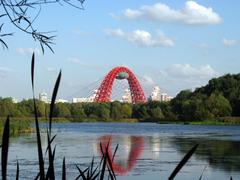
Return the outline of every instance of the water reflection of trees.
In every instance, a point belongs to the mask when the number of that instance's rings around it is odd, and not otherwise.
[[[198,159],[203,160],[208,162],[209,166],[215,169],[221,169],[228,172],[236,171],[239,172],[240,168],[240,142],[238,141],[216,140],[210,140],[205,138],[199,139],[180,138],[176,138],[172,141],[172,145],[179,151],[184,154],[195,144],[199,143],[200,144],[196,152],[195,153],[195,157]]]

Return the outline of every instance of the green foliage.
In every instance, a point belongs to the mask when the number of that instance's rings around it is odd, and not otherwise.
[[[107,103],[101,103],[100,105],[99,103],[99,108],[98,113],[100,114],[98,114],[100,118],[100,119],[105,120],[109,120],[110,118],[110,105]]]
[[[153,122],[166,121],[195,121],[218,120],[220,121],[222,117],[240,116],[240,74],[234,75],[228,75],[230,74],[210,80],[206,86],[199,88],[192,92],[189,90],[183,90],[170,102],[162,102],[152,101],[140,104],[130,104],[117,101],[106,103],[57,103],[53,113],[53,118],[67,118],[76,121],[116,121],[132,119],[136,119],[142,121],[149,121]],[[0,117],[4,117],[8,115],[16,117],[34,117],[34,113],[33,100],[31,99],[22,101],[18,103],[14,103],[11,98],[0,98]],[[48,114],[50,110],[50,105],[37,100],[36,101],[38,117],[45,117],[45,114]]]
[[[9,115],[10,116],[16,116],[20,115],[20,111],[19,113],[17,106],[13,101],[12,98],[0,98],[0,116],[5,117]]]
[[[207,85],[196,90],[195,93],[207,94],[209,96],[214,92],[218,92],[222,94],[229,102],[232,108],[232,116],[240,116],[240,74],[230,75],[232,74],[227,74],[227,75],[217,78],[215,78],[209,81],[209,82]]]
[[[121,108],[121,110],[123,118],[131,118],[132,116],[132,105],[128,104],[123,104]]]
[[[217,119],[221,117],[234,116],[240,116],[240,74],[234,75],[227,74],[227,75],[217,78],[211,79],[206,86],[199,88],[192,92],[188,90],[182,91],[171,101],[171,106],[174,114],[176,114],[179,120],[191,120],[189,121],[197,120],[195,121],[202,120],[206,120]]]
[[[121,110],[121,103],[117,101],[113,101],[115,102],[111,103],[111,118],[117,120],[124,118],[123,117]]]
[[[216,117],[221,117],[230,116],[232,112],[232,110],[231,106],[229,102],[225,97],[218,93],[212,93],[208,99],[207,100],[207,104],[206,104],[209,111],[210,112]]]
[[[55,105],[55,109],[53,111],[53,117],[62,117],[69,118],[71,117],[71,113],[67,104],[65,103],[58,103]]]
[[[87,115],[86,115],[83,107],[81,103],[74,103],[76,104],[71,104],[70,107],[70,111],[73,118],[77,118],[82,119],[87,117]]]
[[[163,119],[164,117],[164,116],[160,108],[161,107],[155,107],[157,108],[153,108],[149,109],[150,113],[149,113],[151,117],[151,118],[156,119]]]

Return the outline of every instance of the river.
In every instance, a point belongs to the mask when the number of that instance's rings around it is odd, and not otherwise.
[[[75,179],[78,174],[76,164],[83,169],[89,165],[94,155],[97,162],[100,156],[99,143],[102,142],[111,141],[112,152],[118,143],[119,146],[115,159],[115,163],[117,179],[142,180],[167,179],[178,163],[186,153],[190,149],[196,144],[200,144],[197,150],[188,163],[187,163],[175,178],[181,180],[199,179],[203,171],[203,179],[230,179],[231,175],[235,179],[240,179],[240,126],[210,126],[161,124],[149,123],[53,123],[53,132],[57,135],[54,143],[56,146],[56,154],[55,161],[57,180],[61,178],[61,166],[63,157],[66,157],[67,173],[68,179]],[[14,179],[16,172],[16,160],[18,159],[20,166],[20,179],[33,179],[37,174],[38,165],[37,162],[37,150],[35,133],[10,139],[8,174],[10,179]],[[47,144],[47,140],[44,128],[45,124],[41,124],[42,128],[42,136],[43,148],[45,151]]]

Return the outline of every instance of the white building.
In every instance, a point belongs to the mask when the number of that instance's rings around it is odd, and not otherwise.
[[[174,98],[172,96],[167,96],[166,101],[170,101]]]
[[[49,103],[49,101],[47,97],[47,93],[43,92],[41,93],[39,93],[39,100],[44,102],[45,103]]]
[[[173,97],[168,95],[166,94],[168,93],[162,93],[161,96],[161,101],[166,101],[164,102],[169,101],[172,99],[173,99]]]
[[[168,97],[167,93],[162,93],[161,96],[161,101],[167,101],[167,95]]]
[[[164,101],[162,102],[171,101],[169,100],[173,99],[173,97],[168,95],[167,93],[161,93],[161,91],[159,87],[160,86],[155,86],[153,89],[153,90],[150,96],[149,95],[149,100],[152,101]]]
[[[94,102],[95,99],[97,95],[98,90],[96,88],[93,92],[93,94],[88,98],[89,100],[89,102]]]
[[[150,100],[153,101],[160,101],[161,99],[161,92],[159,87],[157,86],[156,85],[153,89],[153,90],[150,96]]]
[[[70,101],[63,99],[60,99],[56,100],[56,103],[68,103]]]
[[[85,102],[89,102],[89,98],[83,98],[85,97],[81,98],[74,98],[72,99],[72,103],[78,103]]]
[[[122,102],[127,103],[132,103],[132,100],[131,93],[130,89],[126,89],[124,92],[124,95],[122,97]]]
[[[16,98],[12,98],[12,102],[14,103],[18,103],[18,100]]]
[[[91,96],[87,98],[88,97],[77,97],[72,99],[72,103],[76,103],[89,102],[94,102],[95,98],[97,94],[98,90],[94,90],[92,95]]]

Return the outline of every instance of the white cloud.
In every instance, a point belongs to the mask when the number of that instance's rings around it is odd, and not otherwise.
[[[149,75],[144,75],[143,78],[142,83],[146,84],[147,85],[155,85],[156,84],[152,78],[153,77],[147,76]]]
[[[95,64],[93,64],[87,63],[83,61],[78,58],[74,57],[70,57],[69,59],[68,57],[68,61],[74,64],[76,64],[82,67],[86,68],[90,68],[97,69],[101,68],[101,67]]]
[[[138,11],[140,10],[135,10],[127,9],[124,11],[124,16],[129,19],[134,19],[138,18],[142,16],[142,12]]]
[[[0,71],[9,72],[13,71],[12,70],[12,69],[5,67],[0,67]]]
[[[135,30],[131,32],[124,32],[120,29],[108,29],[105,31],[107,35],[112,36],[119,37],[128,41],[129,42],[136,44],[140,46],[151,47],[157,47],[161,46],[170,47],[174,46],[174,41],[169,38],[162,32],[159,31],[154,37],[150,32],[143,30]]]
[[[225,44],[223,45],[228,47],[232,46],[237,45],[238,41],[236,40],[223,38],[222,41],[222,43]]]
[[[17,52],[22,55],[26,55],[34,53],[33,52],[38,55],[41,55],[41,50],[37,48],[17,48]]]
[[[85,30],[78,28],[76,28],[72,30],[72,33],[79,36],[88,36],[92,34],[92,33]]]
[[[213,10],[211,7],[206,7],[197,3],[198,2],[192,1],[186,1],[185,5],[183,9],[177,10],[171,8],[167,5],[162,3],[158,3],[151,5],[145,5],[141,7],[138,9],[127,9],[123,12],[123,16],[128,19],[132,20],[143,19],[158,22],[176,22],[189,25],[200,25],[217,24],[221,22],[222,21],[220,16],[215,12]]]
[[[6,67],[0,66],[0,78],[5,78],[7,75],[7,73],[13,71],[12,69]]]
[[[208,81],[213,78],[219,76],[219,73],[216,71],[209,65],[208,64],[199,66],[193,66],[189,64],[173,64],[171,65],[165,69],[159,72],[155,75],[157,79],[159,86],[168,90],[172,94],[176,94],[185,89],[190,89],[194,90],[195,88],[200,87],[207,84]]]
[[[204,49],[209,49],[209,45],[206,43],[198,43],[200,44],[196,44],[196,47]]]
[[[217,75],[217,72],[209,65],[203,65],[199,67],[194,67],[189,64],[173,64],[173,65],[168,68],[167,67],[166,73],[171,77],[183,79],[187,78],[188,79],[203,79],[208,78],[206,79],[213,77]]]
[[[105,31],[107,35],[112,36],[117,36],[121,37],[125,36],[125,34],[122,30],[118,28],[119,29],[106,29]]]
[[[46,71],[51,72],[57,71],[56,70],[56,69],[52,67],[46,67]]]

